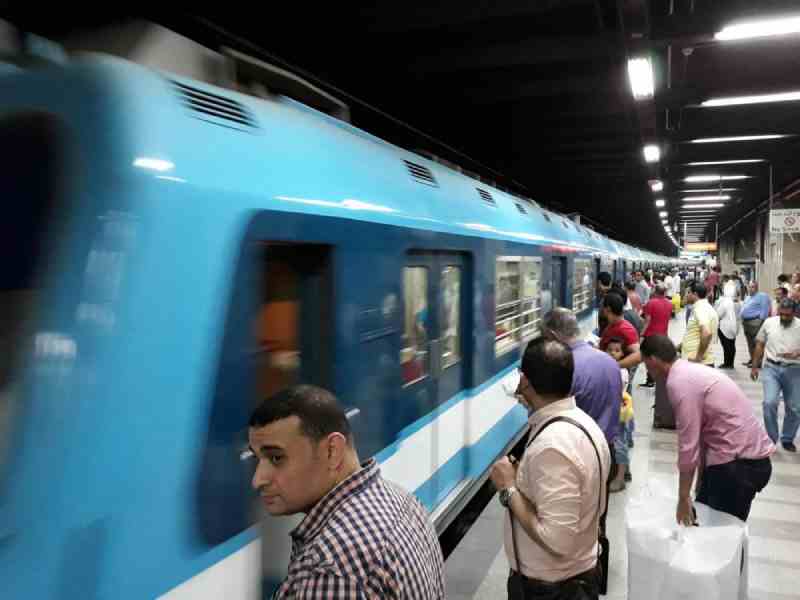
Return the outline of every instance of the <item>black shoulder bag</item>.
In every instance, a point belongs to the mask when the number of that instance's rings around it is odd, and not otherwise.
[[[509,582],[509,598],[524,600],[571,600],[584,598],[589,599],[596,597],[597,593],[605,595],[607,590],[609,555],[610,546],[604,527],[607,504],[601,514],[603,496],[602,492],[603,478],[602,462],[596,445],[585,427],[573,419],[563,416],[558,416],[546,422],[526,444],[526,450],[544,429],[557,421],[566,421],[579,428],[587,436],[595,452],[600,472],[600,491],[598,501],[598,538],[599,548],[596,568],[598,589],[593,591],[594,582],[583,580],[580,575],[561,582],[552,583],[529,579],[523,576],[520,570],[518,556],[519,556],[516,538],[513,513],[510,506],[508,506],[515,563],[517,567],[513,582]]]

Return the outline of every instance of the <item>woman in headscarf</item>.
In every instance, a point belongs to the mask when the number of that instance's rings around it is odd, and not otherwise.
[[[724,355],[724,361],[720,368],[730,369],[734,369],[735,351],[736,353],[735,342],[739,328],[739,313],[741,308],[736,295],[736,287],[734,281],[728,281],[724,286],[722,295],[715,305],[716,310],[719,318],[719,339],[723,347]]]

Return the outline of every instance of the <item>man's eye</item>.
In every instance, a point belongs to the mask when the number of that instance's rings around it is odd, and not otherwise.
[[[278,465],[283,461],[285,457],[281,455],[273,455],[268,458],[268,459],[272,464],[277,466]]]

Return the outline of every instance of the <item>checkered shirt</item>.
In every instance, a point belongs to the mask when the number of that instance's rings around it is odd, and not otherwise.
[[[414,496],[383,479],[375,460],[371,459],[317,503],[297,528],[291,532],[292,548],[288,575],[274,595],[273,600],[294,599],[304,600],[341,599],[412,599],[427,600],[444,598],[444,578],[443,559],[435,530],[425,509]]]

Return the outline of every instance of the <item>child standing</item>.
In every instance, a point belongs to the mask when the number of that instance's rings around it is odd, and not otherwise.
[[[626,481],[630,481],[630,447],[632,447],[633,417],[633,403],[629,391],[629,373],[627,369],[621,368],[620,373],[623,385],[623,390],[620,414],[620,434],[614,441],[614,454],[617,465],[617,471],[615,477],[609,485],[609,492],[618,492],[624,490],[626,486]],[[618,338],[611,338],[605,351],[617,361],[621,360],[624,356],[623,347],[625,342]]]

